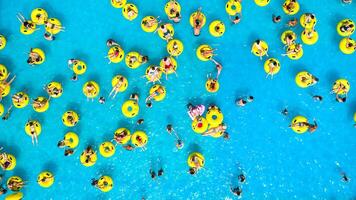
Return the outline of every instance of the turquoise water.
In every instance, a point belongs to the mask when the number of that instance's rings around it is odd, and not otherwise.
[[[356,110],[355,87],[356,83],[356,55],[344,55],[339,51],[338,43],[341,38],[336,32],[336,23],[345,18],[356,20],[356,4],[345,6],[338,1],[300,0],[301,8],[298,17],[305,12],[314,12],[318,19],[316,29],[319,33],[319,42],[313,46],[304,45],[304,56],[299,61],[292,61],[280,55],[284,51],[279,36],[285,30],[284,23],[272,24],[271,14],[281,14],[283,22],[292,17],[285,16],[281,8],[282,0],[274,0],[266,7],[258,7],[251,1],[243,1],[243,16],[241,24],[232,26],[224,9],[225,1],[181,1],[183,20],[175,26],[175,37],[184,43],[184,52],[178,59],[178,77],[170,76],[168,81],[162,79],[168,92],[165,100],[154,104],[152,109],[145,109],[144,100],[151,85],[145,85],[146,79],[142,79],[146,66],[133,70],[126,67],[124,62],[110,65],[105,57],[107,52],[106,40],[113,37],[126,51],[137,51],[150,57],[150,63],[157,64],[166,54],[166,43],[155,34],[145,33],[140,29],[140,20],[147,15],[159,16],[166,21],[163,7],[166,1],[132,1],[139,7],[139,17],[131,22],[124,19],[120,9],[113,8],[108,1],[35,1],[24,0],[20,2],[0,0],[0,32],[7,37],[8,45],[0,53],[0,63],[6,65],[11,73],[17,75],[10,94],[26,89],[32,98],[45,94],[42,86],[52,81],[62,82],[65,91],[61,98],[51,100],[49,110],[43,114],[35,113],[31,107],[14,110],[9,120],[0,122],[0,146],[17,157],[17,165],[14,171],[6,172],[5,177],[18,175],[29,182],[23,190],[25,199],[139,199],[143,196],[149,199],[217,199],[234,198],[229,189],[239,172],[238,165],[246,172],[247,182],[243,187],[243,199],[353,199],[356,195],[356,162],[354,154],[356,146],[352,117]],[[147,132],[149,140],[146,151],[137,150],[130,152],[119,148],[112,158],[106,159],[100,156],[95,166],[87,168],[80,164],[79,155],[87,145],[97,146],[102,142],[112,139],[114,131],[120,127],[126,127],[132,131],[143,130]],[[223,112],[231,139],[227,141],[204,137],[194,133],[190,127],[191,121],[186,113],[186,106],[188,102],[218,105]],[[20,24],[16,18],[16,13],[20,12],[27,17],[36,6],[46,9],[50,17],[59,18],[67,30],[59,34],[54,42],[43,40],[44,29],[26,37],[19,32]],[[130,82],[128,90],[102,105],[97,102],[87,102],[81,87],[86,81],[93,80],[101,84],[101,96],[107,96],[111,89],[111,78],[118,73],[126,76]],[[220,80],[220,91],[210,95],[205,89],[206,75],[215,71],[213,63],[199,61],[195,56],[195,48],[206,43],[218,49],[216,59],[224,65]],[[250,53],[251,42],[259,38],[269,43],[269,55],[281,60],[281,71],[272,80],[266,79],[262,61]],[[292,118],[299,114],[318,121],[319,129],[313,134],[297,135],[287,127]],[[67,131],[75,131],[80,137],[80,143],[76,153],[70,157],[63,157],[63,150],[56,147],[57,143]],[[347,102],[343,104],[337,103],[329,92],[334,81],[340,78],[347,78],[352,86]],[[140,115],[133,119],[125,119],[121,112],[121,106],[133,91],[140,94]],[[205,168],[195,176],[188,175],[186,161],[189,153],[198,150],[206,157]],[[189,15],[201,5],[208,21],[199,37],[195,37],[188,21]],[[69,81],[72,73],[65,64],[69,58],[80,58],[88,64],[88,71],[76,82]],[[294,82],[295,73],[306,69],[321,80],[318,84],[307,89],[300,89]],[[29,118],[40,120],[43,129],[36,147],[22,129]],[[113,176],[115,188],[108,193],[103,193],[89,185],[91,178],[98,178],[101,174]],[[27,53],[31,47],[38,47],[46,51],[46,63],[32,68],[26,64]],[[227,31],[222,38],[214,38],[209,34],[207,25],[217,18],[227,23]],[[61,115],[68,109],[76,110],[82,118],[75,128],[66,128],[61,121]],[[53,171],[56,181],[50,189],[41,188],[36,182],[37,174],[43,170]],[[165,126],[171,122],[186,144],[181,151],[176,151],[174,138],[166,133]],[[242,109],[233,104],[237,97],[252,94],[256,100]],[[152,181],[148,172],[152,164],[159,169],[158,158],[165,171],[164,176]],[[352,180],[344,184],[340,179],[340,172],[335,163],[336,161]],[[310,97],[316,93],[325,97],[323,102],[316,102]],[[287,105],[290,113],[287,118],[279,113]],[[137,126],[136,122],[140,117],[145,119],[144,125]],[[2,103],[8,108],[11,99],[7,96]],[[303,28],[298,27],[293,30],[299,34]]]

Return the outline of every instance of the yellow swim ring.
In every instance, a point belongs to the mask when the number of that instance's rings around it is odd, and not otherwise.
[[[6,78],[8,74],[8,70],[7,69],[4,65],[0,64],[0,81],[6,80],[4,79]]]
[[[301,72],[300,72],[296,75],[295,80],[296,84],[300,87],[302,88],[306,88],[313,85],[317,83],[318,79],[308,72],[307,71],[303,71]]]
[[[108,54],[107,56],[109,60],[113,63],[117,63],[121,62],[124,58],[124,51],[120,46],[114,45],[116,46],[113,46],[109,49]]]
[[[54,35],[59,33],[62,29],[62,25],[60,21],[58,19],[54,18],[49,18],[51,19],[48,19],[46,24],[45,25],[45,30],[50,33]]]
[[[7,42],[5,37],[2,35],[0,35],[0,50],[4,49],[5,47]]]
[[[303,28],[308,29],[313,29],[317,22],[317,19],[314,14],[308,13],[304,13],[300,18],[300,23]],[[308,21],[307,19],[308,17]]]
[[[348,93],[350,89],[350,82],[349,84],[348,80],[344,79],[339,79],[335,81],[332,88],[333,93],[340,95],[344,95]]]
[[[143,18],[141,22],[141,29],[142,27],[143,31],[148,32],[150,33],[155,31],[158,27],[158,21],[155,17],[151,16],[147,16]]]
[[[304,43],[308,45],[312,45],[316,43],[317,42],[319,37],[318,32],[312,29],[306,29],[302,32],[301,37],[301,38],[303,42]]]
[[[355,23],[350,19],[343,19],[345,20],[341,20],[337,25],[337,31],[339,35],[343,37],[347,37],[353,34],[355,30]],[[346,30],[345,27],[348,27]]]
[[[287,51],[292,51],[293,49],[294,52],[292,53],[287,55],[290,59],[295,60],[296,60],[300,59],[303,55],[303,49],[302,47],[298,50],[295,52],[294,50],[297,48],[297,44],[293,44],[289,46],[288,45]]]
[[[345,37],[345,38],[342,39],[339,44],[339,49],[340,49],[342,53],[347,54],[353,54],[355,52],[356,42],[356,41],[350,38]]]
[[[79,138],[77,134],[73,132],[69,132],[64,135],[64,141],[66,146],[72,149],[76,148],[78,146],[79,142]]]
[[[206,44],[202,44],[204,45],[200,45],[197,49],[196,52],[196,56],[197,56],[199,60],[204,61],[209,61],[212,57],[213,59],[214,54],[213,53],[213,48],[210,46]],[[211,51],[205,54],[204,51]]]
[[[10,194],[5,197],[5,200],[22,200],[23,198],[23,193],[21,192],[18,192]]]
[[[43,25],[48,18],[48,14],[47,14],[46,10],[45,10],[41,8],[37,8],[33,10],[32,9],[31,16],[31,20],[38,25]]]
[[[225,6],[225,9],[227,13],[231,16],[235,16],[236,14],[241,13],[242,8],[241,3],[237,0],[228,0]]]
[[[353,120],[354,118],[354,122],[356,122],[356,111],[354,114]]]
[[[13,183],[23,183],[23,179],[21,177],[17,176],[11,176],[7,181],[7,187],[12,191],[20,191],[23,187],[24,186],[13,187],[10,189],[9,185],[11,185]]]
[[[297,39],[297,35],[291,30],[287,30],[283,32],[281,36],[281,42],[286,45],[287,43],[287,36],[289,39],[290,37],[292,41],[295,41]]]
[[[215,127],[221,124],[222,124],[224,118],[223,114],[219,108],[220,107],[214,106],[210,106],[206,114],[206,119],[208,122],[210,126],[215,126]]]
[[[201,27],[201,28],[204,27],[205,23],[206,25],[206,16],[201,12],[195,11],[197,12],[193,12],[190,16],[190,17],[189,21],[191,26],[194,27],[195,24],[194,19],[195,18],[196,18],[198,14],[200,15],[198,19],[200,21]]]
[[[12,98],[13,105],[17,108],[22,108],[26,107],[29,103],[30,98],[29,97],[25,92],[19,92],[15,94],[14,94]]]
[[[289,4],[294,2],[291,1],[293,0],[286,0],[283,5],[282,8],[283,6],[283,11],[288,15],[294,15],[298,13],[300,9],[300,6],[298,2],[296,1],[295,0],[294,6],[293,8],[287,9]]]
[[[273,75],[277,74],[280,70],[281,67],[280,64],[279,60],[275,59],[277,58],[269,58],[269,59],[265,61],[264,66],[264,71],[268,74]]]
[[[130,52],[126,55],[125,59],[125,63],[127,66],[128,67],[132,69],[135,69],[141,66],[142,62],[142,56],[137,52]],[[133,63],[131,60],[132,58],[134,61]]]
[[[127,100],[122,106],[122,112],[124,116],[128,118],[132,118],[138,115],[139,111],[139,106],[137,102],[133,100]]]
[[[252,53],[256,56],[263,56],[267,54],[268,50],[268,45],[265,41],[261,40],[258,40],[254,42],[251,49]],[[262,52],[261,53],[258,47],[258,45],[262,48]]]
[[[291,123],[291,127],[293,131],[299,134],[302,134],[309,130],[308,126],[303,123],[308,123],[308,120],[303,116],[297,116],[295,117],[294,117]]]
[[[214,79],[210,78],[206,81],[205,86],[206,90],[211,93],[214,93],[218,91],[220,86],[220,85],[217,79]]]
[[[44,188],[48,188],[52,186],[55,180],[55,178],[53,174],[51,172],[47,171],[44,171],[42,172],[38,175],[37,182],[40,186]]]
[[[11,86],[7,84],[5,85],[2,83],[0,83],[0,88],[2,89],[2,93],[0,94],[2,98],[6,97],[10,92],[11,90]]]
[[[90,167],[96,164],[97,159],[97,155],[95,151],[92,149],[89,150],[91,151],[87,152],[91,155],[86,155],[85,152],[87,150],[84,150],[80,156],[80,161],[82,165],[86,167]]]
[[[256,4],[257,5],[262,7],[267,6],[270,2],[270,0],[254,0],[254,1]]]
[[[36,61],[33,63],[37,65],[44,63],[45,61],[45,57],[46,59],[44,51],[38,48],[33,48],[32,51],[33,53],[37,53],[40,57],[42,59],[38,61]]]
[[[188,157],[187,162],[189,167],[194,168],[198,168],[198,169],[204,166],[205,164],[205,160],[204,156],[200,153],[196,152],[191,153]],[[199,167],[197,167],[195,162],[194,162],[193,158],[197,159],[197,162],[199,162]]]
[[[125,132],[125,136],[123,137],[122,138],[120,141],[117,141],[118,143],[123,145],[129,142],[131,138],[131,134],[129,130],[125,128],[120,128],[116,130],[114,134],[116,136],[120,135],[121,133]]]
[[[87,66],[85,62],[80,60],[77,60],[73,65],[72,69],[75,74],[80,75],[84,74],[86,72],[87,68]]]
[[[0,103],[0,115],[1,117],[4,113],[4,108],[3,104]]]
[[[40,135],[42,130],[41,125],[37,120],[32,120],[28,121],[25,125],[25,131],[28,136],[32,137],[33,133],[35,133],[37,137],[38,136]],[[31,125],[33,128],[33,130],[31,130]]]
[[[137,147],[143,147],[147,144],[148,140],[148,137],[145,132],[141,131],[136,131],[136,133],[135,131],[131,137],[131,143],[135,145]]]
[[[107,176],[103,176],[98,180],[98,184],[97,184],[99,189],[103,192],[108,192],[112,190],[113,186],[113,181],[111,177]]]
[[[111,0],[111,5],[115,8],[121,8],[126,4],[126,0]]]
[[[40,96],[33,100],[33,104],[32,104],[34,111],[41,113],[47,111],[49,107],[49,100],[47,98],[43,97]]]
[[[161,59],[160,64],[161,69],[162,67],[162,72],[169,75],[170,74],[172,74],[176,72],[177,68],[177,61],[172,57],[167,57],[169,58],[172,65],[172,66],[169,67],[169,69],[165,69],[165,65],[164,60],[166,58]]]
[[[196,133],[202,134],[203,133],[208,129],[208,124],[209,124],[207,120],[203,117],[196,117],[193,121],[191,127],[192,125],[192,130]]]
[[[117,88],[117,91],[122,92],[123,92],[127,89],[128,85],[128,81],[124,76],[120,75],[116,75],[112,80],[111,84],[113,88],[116,87],[119,82],[120,79],[123,79],[123,83],[120,85],[121,86]]]
[[[166,26],[167,32],[171,35],[169,36],[173,37],[175,32],[174,29],[173,25],[169,23],[164,23],[166,24],[161,24],[160,27],[164,26]],[[162,28],[159,28],[157,32],[159,36],[161,39],[166,40],[170,38],[165,38],[168,36],[166,35],[165,35],[161,29]]]
[[[165,4],[165,9],[164,7],[165,12],[169,19],[170,18],[175,18],[176,16],[177,11],[179,13],[181,12],[181,8],[180,4],[176,1],[175,0],[171,0]],[[173,3],[173,9],[171,6]]]
[[[47,84],[46,89],[47,93],[53,98],[60,98],[58,97],[62,96],[63,92],[63,88],[61,83],[57,82],[49,82],[51,83]]]
[[[211,23],[210,23],[209,27],[209,31],[211,35],[215,37],[219,37],[223,36],[223,35],[225,32],[225,25],[222,21],[218,20],[216,20]]]
[[[159,94],[152,98],[156,101],[160,101],[164,100],[164,99],[166,95],[166,90],[164,86],[157,84],[155,85],[153,85],[150,89],[149,94],[150,92],[150,95],[156,92],[157,92],[157,91],[159,88],[164,91],[161,93],[157,93]]]
[[[115,145],[112,143],[108,141],[107,142],[103,142],[99,147],[99,152],[103,157],[107,158],[111,157],[115,154],[116,148],[115,150]]]
[[[6,154],[8,160],[6,161],[3,156],[0,156],[0,161],[1,165],[3,165],[7,162],[9,162],[10,163],[5,170],[8,171],[9,171],[13,170],[16,166],[16,160],[15,156],[14,156],[11,154]]]
[[[86,97],[90,98],[94,98],[98,96],[100,91],[100,88],[98,84],[94,81],[90,81],[86,82],[83,86],[83,93]]]
[[[180,40],[176,39],[174,39],[170,40],[167,44],[167,52],[172,56],[178,56],[182,53],[184,49],[184,45],[183,44]]]
[[[25,35],[29,35],[35,32],[36,30],[36,24],[30,20],[27,20],[27,24],[28,23],[31,25],[28,25],[32,27],[30,28],[25,27],[23,23],[21,24],[20,28],[20,32]]]
[[[129,3],[124,5],[122,10],[122,14],[127,20],[131,21],[135,19],[138,15],[138,9],[136,5]]]
[[[76,125],[77,124],[79,120],[79,116],[76,112],[69,110],[70,111],[66,111],[62,116],[62,121],[64,125],[68,127],[72,127]]]

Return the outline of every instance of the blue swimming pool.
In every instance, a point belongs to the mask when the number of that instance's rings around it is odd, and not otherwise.
[[[224,8],[226,2],[222,0],[200,1],[181,1],[183,20],[178,24],[174,24],[175,37],[184,43],[184,53],[178,57],[178,77],[172,75],[161,81],[168,91],[164,101],[154,103],[151,109],[146,108],[144,101],[152,84],[146,84],[146,79],[142,78],[148,64],[136,69],[129,69],[124,62],[108,65],[106,39],[115,39],[126,52],[137,51],[150,57],[149,64],[157,64],[167,54],[165,41],[159,38],[157,34],[143,32],[140,26],[141,19],[148,15],[159,16],[164,21],[168,21],[164,11],[165,1],[132,1],[139,9],[139,16],[133,21],[126,20],[119,9],[113,8],[109,1],[29,1],[10,1],[0,0],[0,32],[7,37],[7,47],[0,51],[0,61],[16,78],[12,85],[10,95],[25,89],[32,99],[46,94],[42,87],[52,81],[62,82],[64,90],[62,97],[50,100],[50,108],[44,113],[35,113],[30,105],[23,109],[14,109],[9,120],[0,122],[0,146],[17,158],[17,165],[14,170],[4,172],[5,179],[16,174],[28,182],[22,191],[25,199],[142,199],[235,199],[230,190],[230,185],[236,185],[237,175],[243,170],[246,175],[247,183],[242,186],[244,199],[353,199],[356,195],[356,161],[355,157],[356,145],[353,116],[356,111],[356,56],[341,54],[338,45],[341,38],[336,31],[336,24],[345,17],[356,21],[356,4],[344,5],[338,0],[299,0],[301,7],[297,17],[306,12],[313,12],[318,20],[315,28],[319,33],[319,41],[313,46],[303,45],[304,55],[300,60],[294,61],[280,55],[285,52],[279,36],[286,29],[285,22],[292,18],[283,13],[281,0],[273,0],[267,7],[259,7],[252,1],[244,0],[242,4],[243,14],[241,22],[232,26]],[[101,142],[112,140],[114,131],[122,126],[132,131],[144,130],[149,138],[146,151],[139,150],[127,151],[118,147],[114,156],[108,159],[98,155],[98,162],[92,167],[83,167],[79,160],[80,153],[90,144],[97,150]],[[186,108],[187,103],[210,105],[215,104],[221,108],[231,139],[227,140],[203,137],[193,132]],[[65,29],[54,41],[46,41],[43,37],[43,28],[31,35],[23,35],[19,32],[20,22],[15,18],[18,12],[29,18],[32,10],[37,7],[44,8],[50,16],[60,19]],[[129,88],[113,100],[107,99],[106,103],[88,102],[82,92],[83,84],[92,79],[101,86],[100,96],[107,97],[111,89],[111,78],[118,74],[124,75],[129,81]],[[208,44],[218,49],[216,58],[224,67],[219,80],[221,89],[216,93],[208,93],[205,89],[206,74],[215,73],[215,66],[210,62],[202,62],[196,58],[195,51],[200,44]],[[262,39],[268,43],[270,56],[279,59],[282,70],[272,79],[267,79],[263,67],[264,62],[250,52],[252,43],[257,39]],[[311,121],[315,118],[319,126],[318,130],[312,134],[297,135],[288,126],[295,115],[303,115]],[[81,140],[74,155],[65,158],[62,149],[57,148],[57,143],[69,131],[77,132]],[[346,103],[337,103],[330,93],[333,82],[341,77],[347,79],[351,86]],[[140,114],[130,120],[121,114],[121,106],[134,91],[140,95]],[[194,37],[188,18],[200,6],[208,21],[199,37]],[[196,176],[188,175],[187,157],[193,151],[201,152],[205,158],[205,166]],[[24,133],[24,126],[28,119],[36,119],[43,125],[38,146],[33,146],[30,138]],[[305,69],[320,79],[319,83],[306,89],[299,88],[294,81],[295,75]],[[86,62],[88,71],[75,82],[71,81],[72,72],[67,66],[67,59],[77,58]],[[110,175],[114,181],[114,189],[106,194],[90,185],[92,179],[101,175]],[[28,51],[34,47],[40,48],[46,52],[46,61],[41,65],[30,67],[26,62]],[[208,24],[217,18],[226,24],[226,33],[220,38],[211,37],[208,30]],[[76,110],[81,118],[77,126],[71,128],[65,127],[61,121],[62,114],[68,110]],[[52,171],[56,181],[48,190],[37,185],[37,175],[44,170]],[[186,145],[182,150],[176,150],[174,138],[165,131],[167,123],[172,123]],[[241,108],[235,106],[235,98],[253,94],[255,101]],[[151,179],[149,171],[152,167],[156,170],[163,166],[165,174],[155,180]],[[282,23],[274,24],[271,19],[272,14],[282,15]],[[340,171],[345,172],[352,180],[347,183],[341,181]],[[11,104],[11,97],[5,97],[2,102],[7,109]],[[324,97],[323,102],[315,102],[311,95],[320,95]],[[290,111],[287,117],[279,113],[285,106]],[[138,118],[145,118],[143,125],[135,125]],[[298,34],[302,33],[302,27],[292,28]]]

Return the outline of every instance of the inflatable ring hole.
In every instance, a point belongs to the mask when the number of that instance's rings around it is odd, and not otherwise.
[[[213,120],[217,120],[215,119],[219,118],[215,115],[213,115],[212,118]]]

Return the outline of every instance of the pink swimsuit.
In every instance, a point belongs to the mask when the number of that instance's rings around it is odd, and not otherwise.
[[[188,111],[188,114],[193,121],[196,117],[201,116],[202,116],[205,110],[205,106],[203,105],[199,105],[192,108],[192,109]]]

